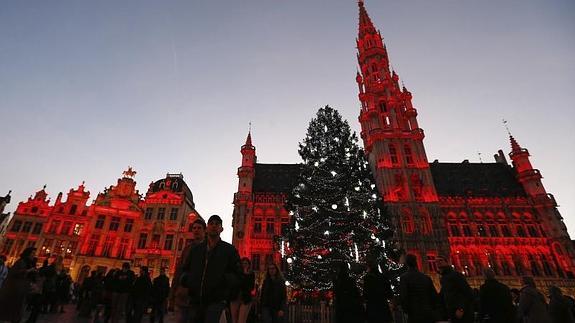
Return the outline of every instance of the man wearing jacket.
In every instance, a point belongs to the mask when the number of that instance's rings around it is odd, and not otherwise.
[[[462,274],[454,270],[445,257],[439,256],[437,259],[437,264],[441,277],[440,281],[441,285],[441,291],[447,311],[448,318],[454,323],[472,323],[474,319],[474,313],[473,308],[474,296],[473,291]]]
[[[220,235],[223,230],[221,218],[217,215],[212,215],[209,219],[207,225],[207,240],[191,249],[187,261],[184,265],[184,274],[182,278],[182,285],[189,288],[190,302],[197,310],[192,320],[195,323],[219,323],[221,317],[226,314],[227,301],[229,301],[230,291],[239,284],[240,266],[240,258],[236,249],[230,244],[221,240]]]

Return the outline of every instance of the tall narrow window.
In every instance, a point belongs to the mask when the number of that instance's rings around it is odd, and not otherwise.
[[[110,236],[106,236],[104,244],[102,251],[102,256],[107,257],[111,256],[112,249],[115,241],[115,238]]]
[[[109,227],[109,230],[112,231],[118,231],[119,226],[120,222],[120,217],[112,217]]]
[[[402,213],[401,224],[402,222],[402,228],[404,232],[405,233],[409,234],[413,233],[415,228],[414,223],[413,217],[410,211],[406,209],[404,209]]]
[[[32,227],[32,222],[28,221],[24,222],[24,224],[22,228],[22,232],[26,232],[26,233],[30,232],[30,231]]]
[[[145,213],[145,220],[151,220],[152,218],[153,212],[153,208],[146,208]]]
[[[70,208],[69,213],[71,215],[75,215],[77,210],[77,205],[73,204]]]
[[[72,227],[72,222],[69,221],[65,221],[62,226],[61,232],[60,233],[64,235],[70,235]]]
[[[177,220],[177,216],[178,214],[179,208],[171,208],[170,213],[170,220],[173,221]]]
[[[49,233],[52,234],[56,234],[58,229],[60,226],[61,221],[59,220],[53,220],[50,225],[49,229]]]
[[[164,243],[164,250],[171,250],[173,246],[173,242],[174,236],[173,234],[167,234]]]
[[[133,227],[134,221],[134,219],[126,219],[126,221],[124,227],[124,232],[131,232]]]
[[[261,233],[262,231],[262,219],[260,218],[255,218],[254,221],[254,233]]]
[[[138,242],[138,249],[142,249],[146,248],[146,244],[148,235],[147,233],[140,233],[139,239]]]
[[[117,258],[118,258],[122,259],[126,257],[127,251],[128,249],[129,239],[125,238],[122,238],[120,242],[119,249],[118,248]]]
[[[92,234],[88,244],[87,253],[87,255],[91,256],[95,255],[95,252],[100,238],[99,235],[93,234]]]
[[[385,102],[381,101],[379,104],[380,108],[380,111],[385,113],[386,111],[387,113],[387,108]]]
[[[163,220],[165,217],[165,209],[164,207],[160,207],[159,209],[158,207],[157,220]]]
[[[99,215],[96,222],[95,227],[95,228],[100,229],[102,229],[104,225],[105,220],[105,216],[103,215]]]
[[[275,219],[273,218],[267,218],[266,221],[266,233],[269,234],[274,234],[275,232]]]
[[[252,257],[252,269],[255,271],[259,271],[260,269],[260,255],[258,254],[253,254]]]
[[[32,231],[33,234],[40,234],[42,230],[43,226],[43,224],[41,223],[36,223],[35,222],[34,227]]]
[[[413,159],[412,150],[410,146],[408,145],[404,145],[405,156],[406,158],[406,162],[408,165],[412,165],[413,163]]]
[[[436,255],[431,253],[429,254],[427,254],[427,259],[429,272],[430,272],[434,273],[438,271],[438,269],[436,261]]]
[[[12,225],[11,232],[19,232],[21,228],[22,224],[22,221],[18,220],[15,220]]]
[[[426,209],[421,209],[420,211],[421,215],[421,219],[422,223],[421,222],[422,228],[422,233],[428,235],[426,234],[430,234],[432,231],[432,224],[431,217],[429,213]]]
[[[398,159],[396,147],[394,145],[390,144],[389,146],[389,150],[391,162],[394,165],[398,164]]]

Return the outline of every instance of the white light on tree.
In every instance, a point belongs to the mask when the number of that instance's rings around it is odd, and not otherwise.
[[[320,255],[317,256],[318,259],[322,259],[322,256]]]
[[[359,262],[359,256],[358,247],[356,243],[354,243],[355,254],[355,258],[356,262]]]
[[[282,239],[280,252],[282,257],[282,259],[285,255],[285,243]]]
[[[293,259],[290,257],[291,258],[287,258],[286,260],[288,264],[289,264],[293,263]]]
[[[332,207],[332,209],[335,209],[333,210],[337,209],[337,205],[335,204],[333,204]]]
[[[324,235],[329,235],[330,232],[327,230],[324,232]]]
[[[289,281],[285,281],[285,285],[288,286],[290,286],[291,285]]]
[[[336,177],[335,176],[338,174],[334,171],[331,171],[332,176]]]

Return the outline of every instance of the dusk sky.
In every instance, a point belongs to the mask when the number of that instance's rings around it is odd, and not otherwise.
[[[230,0],[16,1],[0,0],[0,195],[13,191],[9,211],[46,184],[51,199],[85,181],[92,198],[116,180],[129,165],[135,168],[139,192],[145,193],[151,181],[161,179],[168,173],[182,173],[193,193],[197,209],[204,218],[216,212],[224,217],[224,239],[230,241],[233,192],[237,189],[237,169],[241,160],[240,150],[252,121],[252,137],[260,163],[299,163],[297,147],[317,109],[327,104],[339,110],[355,131],[359,131],[355,39],[357,35],[358,11],[355,0]],[[504,117],[517,141],[531,152],[533,165],[541,170],[547,191],[554,194],[571,235],[575,234],[575,130],[575,2],[571,0],[434,0],[366,1],[367,10],[384,37],[392,66],[413,95],[413,102],[419,113],[419,123],[426,133],[425,145],[429,161],[459,162],[463,160],[491,162],[498,148],[509,154],[510,146],[502,121]]]

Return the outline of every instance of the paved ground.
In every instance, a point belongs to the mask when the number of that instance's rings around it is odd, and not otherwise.
[[[91,319],[78,317],[77,312],[74,305],[67,305],[65,308],[65,313],[51,314],[41,314],[38,319],[37,323],[51,323],[55,322],[62,323],[74,322],[81,323],[91,323],[95,321],[92,317]],[[164,321],[166,323],[174,323],[175,321],[173,313],[169,313],[165,316]],[[149,315],[145,315],[141,323],[149,323],[150,321]],[[27,318],[27,313],[24,317]],[[120,321],[123,323],[124,321]]]

